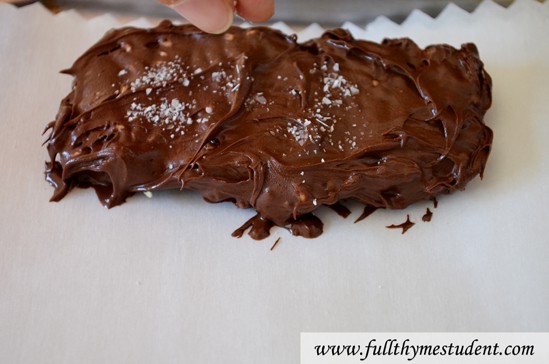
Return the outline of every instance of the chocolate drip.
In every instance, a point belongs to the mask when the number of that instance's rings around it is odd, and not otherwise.
[[[321,205],[333,205],[344,199],[353,199],[372,207],[402,209],[414,202],[464,188],[467,182],[483,171],[491,147],[492,131],[481,121],[491,102],[491,82],[473,44],[465,44],[459,50],[443,44],[421,49],[409,39],[386,40],[381,44],[357,40],[341,28],[326,32],[322,37],[298,44],[296,38],[268,28],[232,28],[222,35],[208,35],[189,25],[177,26],[164,22],[154,29],[125,28],[112,31],[86,52],[65,73],[74,76],[73,90],[62,102],[56,120],[50,123],[47,144],[50,160],[46,165],[46,178],[55,188],[53,202],[62,199],[73,186],[94,188],[101,202],[108,207],[119,205],[134,193],[166,189],[189,189],[199,191],[208,202],[232,201],[241,208],[254,208],[259,214],[246,225],[255,239],[264,238],[272,225],[287,226],[293,234],[314,237],[322,232],[322,223],[310,214]]]
[[[306,238],[313,238],[317,237],[321,235],[323,231],[323,223],[317,217],[312,214],[307,214],[295,219],[291,219],[287,225],[288,230],[294,235],[298,236],[302,236]]]
[[[250,229],[249,234],[253,239],[260,240],[265,238],[270,235],[270,230],[274,224],[268,220],[258,214],[251,218],[239,228],[232,233],[232,236],[239,238],[243,235],[246,230]]]

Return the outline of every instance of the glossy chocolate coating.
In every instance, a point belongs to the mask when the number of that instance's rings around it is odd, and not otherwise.
[[[75,76],[72,92],[62,101],[56,120],[47,125],[50,133],[46,144],[52,161],[46,163],[46,178],[56,188],[52,200],[59,201],[74,186],[93,187],[104,205],[111,207],[122,203],[134,192],[183,188],[199,191],[208,202],[232,201],[241,208],[254,208],[258,213],[252,229],[255,238],[267,237],[271,225],[288,226],[294,234],[312,237],[322,233],[322,223],[310,213],[322,205],[332,205],[343,199],[354,199],[372,207],[402,209],[414,202],[464,188],[467,182],[483,171],[491,146],[492,132],[483,122],[483,117],[491,102],[491,79],[484,70],[475,45],[465,44],[459,50],[447,45],[435,45],[422,50],[409,39],[387,40],[380,44],[353,39],[348,32],[338,29],[326,32],[322,37],[300,44],[296,38],[268,28],[232,28],[223,35],[208,35],[189,25],[177,26],[165,21],[154,29],[125,28],[112,31],[79,58],[66,73]]]

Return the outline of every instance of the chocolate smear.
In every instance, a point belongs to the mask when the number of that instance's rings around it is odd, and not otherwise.
[[[402,234],[406,233],[411,227],[415,225],[415,223],[411,221],[410,222],[410,217],[408,213],[407,215],[407,219],[404,223],[397,225],[391,224],[393,225],[385,226],[390,229],[394,229],[401,228],[402,230]]]

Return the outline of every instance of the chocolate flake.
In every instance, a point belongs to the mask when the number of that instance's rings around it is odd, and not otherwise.
[[[273,250],[277,245],[281,239],[281,237],[278,237],[270,249],[270,251],[274,251]]]

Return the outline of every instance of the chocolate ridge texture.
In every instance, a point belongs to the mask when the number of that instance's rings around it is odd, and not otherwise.
[[[121,204],[133,193],[167,189],[195,189],[209,202],[231,201],[241,208],[254,208],[258,214],[239,231],[251,226],[250,236],[259,239],[268,236],[271,225],[286,226],[296,235],[315,237],[322,233],[322,222],[311,213],[322,205],[332,205],[348,198],[376,208],[402,209],[415,202],[464,188],[471,179],[483,172],[492,144],[492,130],[483,123],[483,117],[491,102],[491,81],[473,44],[465,44],[459,49],[443,44],[421,49],[410,39],[385,40],[381,44],[355,39],[345,30],[337,29],[326,32],[319,38],[298,44],[296,37],[265,27],[231,28],[223,35],[207,34],[190,25],[176,26],[166,21],[151,29],[124,28],[111,31],[81,56],[66,73],[75,77],[72,90],[62,102],[56,119],[48,124],[46,178],[55,188],[52,201],[59,201],[74,187],[93,187],[102,203],[109,208]]]

